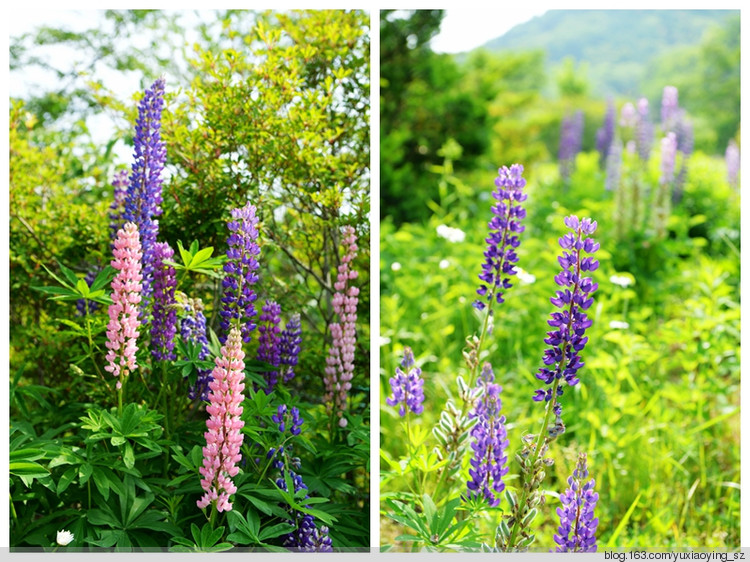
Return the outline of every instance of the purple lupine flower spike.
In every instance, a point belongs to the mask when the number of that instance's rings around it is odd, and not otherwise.
[[[414,356],[411,348],[405,347],[401,366],[396,368],[395,377],[390,378],[390,384],[392,391],[392,396],[386,399],[386,403],[391,406],[399,405],[399,414],[402,418],[406,414],[407,408],[413,413],[418,415],[423,412],[423,408],[424,394],[423,389],[424,381],[421,377],[422,372],[420,368],[415,366]]]
[[[183,340],[200,346],[198,360],[206,360],[210,355],[209,343],[207,336],[206,318],[203,312],[203,304],[200,298],[188,299],[184,305],[185,316],[180,319],[180,334]],[[188,397],[192,400],[198,397],[203,401],[208,401],[209,385],[213,378],[211,369],[200,369],[195,384],[188,389]]]
[[[332,542],[328,534],[328,528],[323,526],[318,530],[314,516],[292,509],[289,513],[291,518],[286,522],[295,527],[293,531],[282,536],[283,546],[292,551],[309,552],[332,552]],[[290,477],[295,493],[309,489],[298,472],[301,465],[300,458],[290,456],[292,445],[287,445],[286,450],[283,445],[277,448],[272,448],[267,455],[274,467],[279,470],[279,476],[275,482],[280,489],[287,491],[286,474]],[[276,424],[282,436],[288,431],[293,436],[299,435],[304,421],[299,415],[299,411],[297,407],[288,408],[286,404],[280,404],[277,409],[277,413],[272,416],[272,421]],[[310,497],[306,494],[305,499]]]
[[[280,370],[284,382],[288,382],[294,378],[295,374],[294,368],[297,364],[302,342],[301,333],[301,323],[299,314],[294,314],[287,323],[285,329],[279,334]]]
[[[469,474],[472,478],[467,483],[467,498],[483,497],[491,508],[500,504],[500,495],[506,487],[503,478],[509,470],[506,451],[509,445],[505,423],[505,416],[500,414],[502,406],[500,398],[501,386],[494,382],[494,375],[490,364],[485,362],[478,384],[484,390],[469,417],[478,419],[471,430],[473,456],[470,462]]]
[[[607,104],[607,108],[603,125],[597,132],[596,137],[596,147],[600,154],[600,165],[604,165],[609,154],[611,145],[613,144],[615,129],[615,116],[616,112],[613,100],[610,98]]]
[[[175,360],[174,339],[176,332],[176,315],[175,298],[176,280],[174,266],[164,264],[164,260],[171,260],[175,252],[167,243],[159,242],[154,245],[153,310],[153,315],[151,327],[151,346],[153,356],[159,360]]]
[[[583,112],[579,110],[572,116],[563,118],[561,125],[561,132],[559,150],[558,155],[561,179],[567,182],[570,178],[574,167],[576,155],[580,152],[582,145],[584,122]]]
[[[99,303],[85,299],[78,299],[76,302],[77,316],[86,316],[87,313],[91,314],[100,308]],[[101,269],[102,268],[98,266],[94,266],[88,270],[84,278],[84,280],[89,287],[91,286]]]
[[[147,90],[139,106],[134,141],[134,161],[127,191],[123,216],[126,221],[134,222],[138,226],[143,252],[143,292],[144,302],[141,309],[145,308],[152,291],[155,245],[159,229],[158,221],[153,218],[161,215],[162,191],[161,173],[166,162],[166,144],[161,139],[161,116],[164,103],[165,80],[161,78],[153,83],[151,89]]]
[[[738,186],[738,179],[740,168],[740,151],[734,139],[730,139],[725,154],[725,162],[727,170],[727,180],[730,185],[731,186],[736,189]]]
[[[492,208],[493,218],[488,224],[490,232],[486,240],[488,246],[484,254],[485,259],[479,279],[484,283],[478,288],[477,293],[483,299],[477,299],[473,306],[482,311],[486,305],[484,301],[503,303],[503,291],[511,287],[510,276],[517,274],[514,265],[518,260],[516,250],[520,244],[519,234],[526,228],[520,222],[526,215],[526,211],[521,204],[528,198],[523,191],[527,181],[522,177],[523,165],[513,164],[509,169],[505,166],[499,169],[495,182],[496,188],[492,195],[498,202]]]
[[[222,299],[220,341],[225,342],[231,323],[238,323],[244,343],[250,341],[252,331],[256,326],[254,319],[256,315],[254,304],[257,296],[251,287],[259,280],[257,273],[260,248],[257,242],[258,236],[256,207],[248,203],[242,208],[231,210],[232,220],[228,222],[229,235],[228,240],[227,261],[224,265],[225,276],[222,282],[224,293]]]
[[[598,518],[593,517],[599,494],[594,491],[595,479],[584,482],[588,475],[586,453],[580,453],[576,468],[573,473],[568,479],[569,488],[560,497],[563,506],[556,509],[560,519],[560,525],[557,533],[553,537],[557,545],[556,552],[596,552],[597,548],[595,532],[598,525]]]
[[[637,102],[638,114],[636,124],[635,140],[638,153],[641,160],[645,162],[649,159],[653,137],[653,125],[649,118],[649,106],[647,98],[642,98]]]
[[[678,116],[679,109],[678,96],[678,89],[673,86],[665,86],[663,90],[662,105],[661,110],[662,128],[665,133],[671,130],[674,130]]]
[[[591,256],[585,257],[584,254],[594,254],[601,246],[588,236],[594,233],[598,224],[587,217],[579,221],[578,216],[572,215],[565,218],[565,225],[572,230],[559,239],[559,244],[563,250],[562,255],[557,258],[563,270],[555,277],[556,284],[562,288],[550,299],[551,303],[563,311],[552,313],[548,324],[553,327],[544,342],[550,346],[544,351],[544,365],[535,376],[549,386],[563,379],[568,385],[573,386],[579,382],[577,373],[584,364],[580,355],[588,340],[584,331],[593,324],[585,312],[594,303],[591,295],[599,287],[585,273],[597,270],[599,262]],[[534,401],[550,401],[554,397],[552,388],[536,390]],[[556,393],[558,397],[563,395],[563,386],[558,384]],[[559,417],[561,411],[560,404],[555,404],[555,413]]]
[[[622,160],[623,148],[622,143],[618,137],[612,143],[610,147],[606,162],[605,190],[610,191],[616,191],[620,182],[622,167]]]
[[[110,229],[112,242],[116,238],[117,232],[124,224],[123,214],[125,201],[130,183],[127,170],[121,170],[115,173],[112,183],[113,189],[113,201],[110,207]]]
[[[257,359],[278,368],[280,361],[280,346],[279,327],[281,308],[275,301],[267,300],[263,306],[260,315],[258,325],[259,336],[258,337],[259,344],[256,356]],[[266,383],[265,393],[270,394],[274,389],[278,380],[279,372],[277,368],[263,373]]]

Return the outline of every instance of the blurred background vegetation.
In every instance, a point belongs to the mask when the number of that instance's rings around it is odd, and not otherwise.
[[[551,305],[564,217],[570,213],[597,219],[601,267],[592,275],[598,284],[580,384],[563,398],[567,432],[555,442],[545,489],[562,492],[579,451],[588,452],[590,472],[597,482],[600,548],[739,547],[740,449],[739,445],[740,323],[740,198],[737,184],[728,179],[724,155],[730,139],[739,146],[740,72],[739,13],[735,11],[576,11],[551,11],[470,52],[454,55],[433,53],[429,42],[440,30],[442,11],[388,12],[381,13],[381,397],[381,446],[385,462],[381,468],[381,499],[411,500],[394,468],[406,456],[401,419],[384,401],[404,346],[412,346],[425,378],[425,409],[414,432],[430,431],[448,398],[457,399],[456,375],[468,376],[462,357],[466,336],[480,331],[479,317],[471,306],[478,283],[497,167],[518,162],[526,166],[528,215],[519,251],[521,272],[496,312],[493,338],[487,356],[503,389],[503,411],[509,423],[511,476],[519,472],[513,457],[525,433],[537,431],[543,411],[530,399],[539,382],[533,377],[540,366]],[[640,224],[630,224],[623,236],[615,227],[629,211],[629,200],[617,201],[618,190],[632,180],[653,193],[660,183],[661,95],[667,84],[679,88],[679,102],[694,130],[694,148],[680,198],[675,199],[663,238]],[[619,120],[622,106],[647,97],[655,133],[649,161],[624,152],[620,187],[606,190],[607,172],[596,150],[597,131],[603,126],[608,100],[615,105],[617,134],[626,142]],[[585,116],[582,143],[569,182],[561,179],[557,161],[562,120],[578,110]],[[544,513],[536,518],[538,549],[554,547],[557,498],[550,494]],[[382,543],[399,549],[440,545],[394,540],[409,530],[393,520],[382,503]],[[476,536],[491,540],[501,513],[476,521]],[[440,510],[451,497],[432,498]],[[424,492],[430,494],[432,474],[427,474]],[[427,451],[436,443],[427,436]]]

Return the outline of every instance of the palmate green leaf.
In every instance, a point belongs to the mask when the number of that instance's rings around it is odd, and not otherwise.
[[[284,535],[294,531],[295,527],[286,522],[282,522],[275,525],[271,527],[261,529],[259,536],[260,540],[264,541]]]
[[[93,293],[104,289],[109,286],[117,271],[110,265],[108,265],[99,272],[94,280],[91,285],[90,289],[93,297]]]
[[[63,474],[60,478],[57,483],[57,493],[62,494],[69,486],[75,479],[78,473],[77,467],[69,467]]]

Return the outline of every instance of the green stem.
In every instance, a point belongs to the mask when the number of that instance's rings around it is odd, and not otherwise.
[[[16,511],[13,503],[12,494],[9,493],[10,504],[11,508],[11,513],[15,524],[18,525],[18,519]]]
[[[531,461],[527,466],[532,470],[539,456],[550,420],[551,413],[553,412],[557,399],[557,389],[561,380],[556,378],[552,390],[553,399],[548,404],[547,411],[532,454]],[[514,544],[516,536],[520,528],[522,518],[520,511],[516,515],[514,525],[507,546],[511,548]],[[529,487],[524,486],[520,502],[518,504],[518,510],[522,509],[528,497]]]

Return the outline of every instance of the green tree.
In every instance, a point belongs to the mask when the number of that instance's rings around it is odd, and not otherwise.
[[[483,102],[459,87],[466,76],[452,56],[435,54],[429,47],[429,41],[438,31],[442,16],[441,11],[412,11],[407,13],[384,10],[381,15],[381,216],[390,216],[398,222],[426,218],[429,212],[426,202],[437,198],[437,182],[435,176],[428,171],[429,167],[442,164],[442,157],[437,153],[448,138],[453,138],[464,149],[461,165],[471,166],[488,147],[487,112]]]

